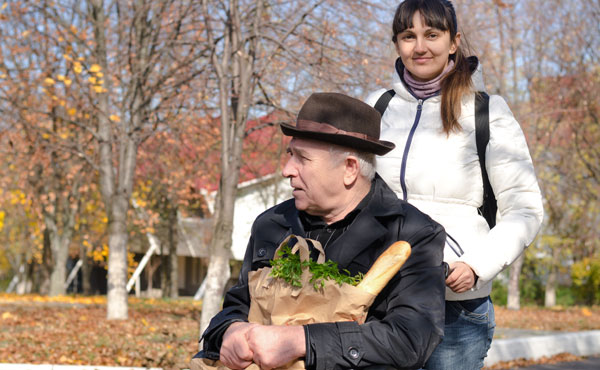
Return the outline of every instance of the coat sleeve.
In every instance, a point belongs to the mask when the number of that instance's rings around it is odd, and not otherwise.
[[[479,277],[477,287],[483,286],[514,261],[533,240],[540,228],[543,217],[543,206],[542,197],[524,134],[505,101],[499,96],[493,95],[490,99],[490,140],[486,150],[486,166],[492,188],[497,201],[499,216],[496,225],[481,242],[480,248],[475,248],[462,256],[461,260],[470,265]]]
[[[420,227],[411,237],[401,236],[400,239],[408,241],[412,247],[411,256],[399,272],[377,297],[371,309],[366,323],[360,325],[355,322],[322,323],[306,325],[307,343],[306,366],[310,369],[362,368],[374,365],[385,365],[400,369],[416,369],[420,368],[440,341],[443,334],[444,316],[444,271],[442,263],[444,242],[446,235],[442,227],[433,222],[417,223]]]

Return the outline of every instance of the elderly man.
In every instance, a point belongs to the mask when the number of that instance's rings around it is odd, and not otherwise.
[[[441,339],[444,320],[444,270],[442,260],[445,232],[441,226],[409,204],[398,199],[374,170],[375,154],[382,155],[394,148],[392,143],[379,140],[380,114],[365,103],[342,94],[332,93],[317,93],[310,96],[299,112],[296,126],[281,124],[282,133],[293,137],[288,148],[289,158],[282,171],[293,189],[293,198],[266,211],[255,220],[238,283],[226,293],[222,311],[214,317],[203,335],[204,349],[196,357],[218,359],[229,368],[242,369],[254,362],[264,369],[276,368],[298,358],[304,359],[307,369],[364,368],[374,366],[413,369],[420,368]],[[267,326],[247,322],[250,301],[248,289],[248,272],[268,265],[281,241],[292,233],[320,241],[325,250],[327,259],[337,262],[340,268],[349,270],[351,274],[366,273],[378,256],[395,241],[404,240],[412,245],[412,254],[403,267],[376,298],[370,309],[365,323],[347,322],[318,323],[301,326]]]

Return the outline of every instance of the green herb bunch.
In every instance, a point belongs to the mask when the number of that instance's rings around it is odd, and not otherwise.
[[[325,286],[325,280],[333,280],[340,285],[345,283],[355,286],[362,280],[364,274],[360,273],[353,277],[347,269],[339,270],[337,263],[329,260],[322,264],[310,260],[302,262],[298,254],[293,254],[290,247],[286,245],[280,249],[277,253],[280,258],[272,260],[270,262],[272,269],[269,276],[282,279],[294,287],[301,287],[301,277],[303,269],[308,268],[312,276],[310,281],[316,291]]]

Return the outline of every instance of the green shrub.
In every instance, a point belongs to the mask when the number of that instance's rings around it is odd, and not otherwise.
[[[507,301],[508,289],[506,284],[502,282],[498,279],[494,279],[492,285],[492,290],[490,295],[493,303],[499,306],[507,306]]]
[[[526,254],[521,273],[519,284],[521,305],[543,305],[544,303],[545,288],[541,278],[544,274],[539,267],[539,260],[530,254]]]
[[[568,307],[566,306],[571,306],[575,305],[576,301],[573,290],[571,286],[560,286],[557,288],[556,297],[556,304],[559,306]]]
[[[573,264],[571,270],[571,274],[573,289],[573,293],[575,297],[576,303],[585,304],[587,305],[600,304],[600,258],[596,257],[592,258],[585,258],[582,260]]]

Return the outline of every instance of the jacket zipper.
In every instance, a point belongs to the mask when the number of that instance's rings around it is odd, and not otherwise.
[[[422,110],[423,99],[418,99],[417,112],[415,119],[410,131],[405,147],[402,159],[401,167],[400,180],[401,186],[403,193],[403,200],[407,201],[407,191],[405,178],[406,172],[406,166],[408,154],[414,134],[419,123],[420,118]]]
[[[402,159],[400,178],[401,187],[403,192],[403,200],[407,201],[408,194],[407,191],[405,178],[406,174],[406,167],[408,155],[414,134],[419,123],[423,105],[424,99],[418,99],[417,111],[414,122],[411,128],[405,147]],[[462,256],[464,253],[459,243],[453,238],[449,235],[447,235],[446,243],[458,257]]]

